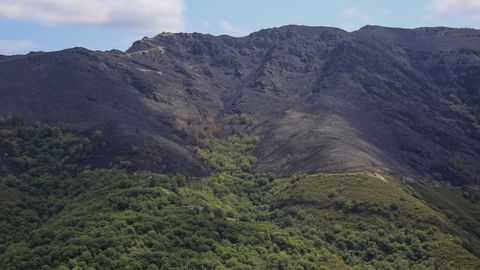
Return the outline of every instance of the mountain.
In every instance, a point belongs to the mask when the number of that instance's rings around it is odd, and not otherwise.
[[[439,182],[411,183],[373,172],[297,175],[279,179],[268,173],[248,173],[253,160],[249,153],[258,141],[254,138],[206,139],[196,151],[213,170],[207,177],[191,177],[181,174],[158,174],[146,171],[130,173],[115,168],[87,169],[73,173],[96,149],[98,136],[80,137],[58,127],[45,126],[33,127],[18,124],[14,127],[1,129],[2,142],[18,155],[11,161],[25,166],[21,175],[9,175],[0,179],[0,269],[450,269],[480,269],[480,193],[478,188],[470,186],[455,187]]]
[[[95,150],[95,136],[88,138],[76,136],[57,127],[18,126],[1,130],[2,142],[22,155],[12,160],[27,167],[21,175],[0,177],[0,269],[236,269],[450,269],[474,270],[480,268],[480,189],[472,186],[455,187],[439,182],[411,183],[373,172],[297,175],[285,178],[275,178],[271,173],[248,173],[253,160],[249,153],[258,141],[254,138],[206,139],[196,151],[213,170],[207,177],[191,177],[181,174],[158,174],[150,172],[128,173],[124,170],[103,168],[72,173],[72,169],[79,167]]]
[[[192,33],[164,33],[137,41],[126,51],[92,51],[82,48],[0,57],[0,269],[380,269],[480,269],[480,87],[480,31],[475,29],[429,28],[406,29],[366,26],[352,33],[335,28],[291,25],[259,31],[240,38]]]
[[[288,175],[296,172],[382,170],[398,175],[420,178],[447,179],[454,183],[480,183],[480,91],[478,87],[480,75],[480,31],[471,29],[431,28],[405,29],[366,26],[357,31],[349,32],[334,28],[298,26],[291,26],[262,30],[240,38],[193,33],[163,34],[137,41],[125,53],[119,51],[95,52],[80,48],[48,53],[34,53],[0,59],[0,115],[15,113],[27,122],[63,123],[82,132],[100,129],[107,137],[107,144],[93,164],[110,164],[112,157],[132,160],[133,168],[167,172],[186,171],[194,175],[205,175],[208,170],[194,153],[193,148],[202,138],[210,136],[228,136],[234,134],[259,136],[260,142],[254,153],[257,159],[254,171]],[[152,164],[145,152],[154,149],[162,157],[162,165]]]
[[[296,172],[382,170],[401,176],[447,179],[455,183],[478,183],[480,164],[480,112],[479,75],[480,31],[471,29],[431,28],[403,29],[367,26],[353,33],[334,28],[297,26],[293,25],[259,31],[240,38],[193,33],[163,34],[137,41],[125,53],[119,51],[95,52],[80,48],[48,53],[31,53],[27,55],[6,57],[0,61],[0,115],[15,113],[27,122],[63,123],[83,132],[99,129],[107,136],[107,144],[93,164],[110,164],[112,157],[132,160],[133,168],[167,172],[186,171],[194,175],[205,175],[208,170],[194,153],[193,148],[205,136],[252,135],[260,137],[260,143],[255,150],[257,161],[255,171],[289,175]],[[161,166],[150,161],[145,149],[158,152],[162,159]]]

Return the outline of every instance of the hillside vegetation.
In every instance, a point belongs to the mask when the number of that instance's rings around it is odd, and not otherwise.
[[[479,223],[478,191],[474,189],[458,189],[443,185],[417,184],[412,186],[389,177],[367,172],[336,174],[296,175],[286,178],[277,178],[267,173],[252,174],[249,169],[255,160],[248,152],[259,140],[255,138],[206,139],[195,151],[213,171],[211,175],[199,178],[178,174],[167,175],[148,172],[126,172],[117,164],[101,169],[90,169],[85,163],[95,152],[98,132],[83,136],[76,135],[64,129],[46,126],[29,127],[17,126],[1,130],[2,147],[10,149],[9,157],[3,157],[2,164],[8,164],[18,171],[0,178],[0,269],[283,269],[480,269],[478,233],[471,225]]]

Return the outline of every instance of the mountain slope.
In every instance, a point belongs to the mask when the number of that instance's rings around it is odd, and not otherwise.
[[[253,170],[260,172],[273,172],[278,175],[289,175],[296,172],[383,170],[401,176],[447,179],[454,183],[478,183],[480,166],[480,97],[478,85],[480,76],[480,32],[476,30],[441,28],[399,29],[368,26],[351,33],[339,29],[322,27],[287,26],[260,31],[241,38],[196,34],[164,34],[136,41],[128,51],[93,52],[78,48],[54,53],[35,53],[24,56],[10,57],[0,60],[0,115],[17,114],[27,122],[63,123],[81,132],[103,131],[107,144],[92,164],[108,164],[129,160],[132,169],[145,169],[163,172],[186,171],[194,175],[205,175],[208,171],[193,150],[202,138],[214,135],[222,137],[234,134],[259,136],[260,142],[254,151],[257,161]],[[159,163],[152,163],[150,156],[158,156]],[[152,154],[144,154],[149,149],[158,149]]]
[[[214,170],[210,176],[200,178],[140,172],[132,174],[116,169],[85,170],[73,176],[64,171],[54,174],[58,169],[38,159],[39,164],[18,177],[0,177],[0,191],[9,192],[11,201],[0,200],[0,269],[292,269],[476,269],[480,267],[478,236],[454,225],[454,220],[434,209],[406,183],[377,173],[363,173],[296,175],[288,178],[276,179],[270,174],[249,174],[248,170],[251,160],[249,152],[256,140],[249,138],[234,138],[224,141],[213,139],[205,141],[197,151]],[[24,145],[57,145],[56,141],[73,135],[58,132],[30,142]],[[69,150],[66,143],[67,148],[57,148],[51,154]],[[464,199],[455,198],[460,207],[466,203]],[[435,191],[430,186],[422,186],[423,190]],[[477,204],[469,210],[480,211]],[[433,195],[427,199],[444,199]]]

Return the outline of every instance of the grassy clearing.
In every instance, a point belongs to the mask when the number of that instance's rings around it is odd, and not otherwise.
[[[435,258],[436,263],[455,269],[479,269],[480,261],[461,240],[465,233],[462,229],[458,230],[449,218],[441,212],[431,208],[415,190],[409,186],[390,177],[384,181],[368,173],[351,173],[349,174],[322,174],[306,176],[296,180],[285,179],[280,181],[289,181],[291,186],[278,193],[275,197],[278,207],[298,207],[306,212],[318,227],[340,232],[331,236],[337,247],[343,249],[342,241],[347,243],[353,241],[359,237],[368,237],[369,233],[382,232],[378,235],[381,240],[375,240],[372,246],[377,248],[375,257],[389,261],[392,255],[407,254],[413,250],[426,253],[425,257]],[[467,202],[455,192],[446,197],[444,193],[434,193],[424,190],[430,196],[452,207],[457,205],[462,206],[472,211],[472,203]],[[338,234],[347,241],[341,240],[337,242]],[[392,253],[392,245],[396,251]],[[402,238],[407,241],[402,243]],[[415,243],[419,244],[419,250]]]
[[[477,196],[469,196],[472,194],[477,195],[478,189],[474,187],[453,187],[444,183],[418,183],[412,185],[422,199],[432,208],[444,214],[449,220],[449,229],[453,231],[459,238],[459,242],[475,255],[480,256],[480,206]]]

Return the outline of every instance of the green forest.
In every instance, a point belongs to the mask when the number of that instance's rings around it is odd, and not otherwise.
[[[17,123],[0,129],[1,162],[16,169],[0,178],[0,269],[85,269],[281,269],[285,270],[342,269],[480,269],[480,191],[472,187],[454,187],[444,183],[410,183],[372,172],[333,174],[297,174],[284,178],[265,173],[253,174],[250,169],[255,160],[249,153],[259,139],[250,137],[221,139],[207,138],[195,150],[213,170],[209,176],[198,178],[179,173],[170,175],[142,172],[127,171],[117,164],[104,168],[91,168],[86,161],[93,156],[101,140],[102,132],[97,130],[87,134],[75,134],[66,128],[43,125],[28,126]]]

